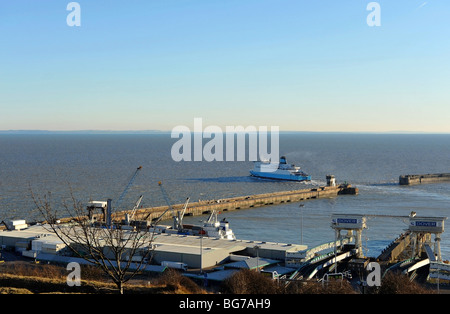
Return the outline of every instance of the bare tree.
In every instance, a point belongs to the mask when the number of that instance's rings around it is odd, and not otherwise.
[[[92,264],[101,268],[112,280],[116,284],[120,294],[123,294],[123,288],[124,284],[141,272],[151,260],[153,253],[152,244],[155,234],[147,228],[137,229],[124,227],[119,224],[108,224],[93,222],[86,214],[86,207],[81,202],[77,201],[71,192],[71,205],[64,201],[62,206],[63,212],[59,213],[57,209],[53,208],[51,200],[51,192],[40,198],[31,193],[37,208],[42,215],[49,227],[49,231],[53,231],[60,240],[72,251],[75,256],[80,257]]]

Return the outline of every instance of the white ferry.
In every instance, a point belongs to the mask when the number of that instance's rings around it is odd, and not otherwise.
[[[250,171],[250,174],[255,177],[270,179],[282,180],[297,181],[311,181],[311,176],[303,172],[299,167],[292,164],[288,164],[285,156],[281,156],[279,163],[267,161],[258,161],[254,162],[254,169]]]

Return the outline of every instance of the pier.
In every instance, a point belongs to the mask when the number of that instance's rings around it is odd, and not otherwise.
[[[306,189],[293,190],[268,193],[213,200],[206,200],[195,202],[190,202],[184,213],[185,216],[197,216],[210,214],[214,211],[219,212],[256,208],[266,206],[323,198],[329,198],[336,197],[340,195],[357,195],[359,192],[358,188],[354,187],[347,183],[338,185],[334,182],[334,176],[327,176],[327,186],[323,186]],[[120,222],[125,219],[127,215],[132,214],[135,221],[151,221],[155,219],[161,220],[172,219],[173,214],[168,205],[115,212],[110,213],[110,221]],[[86,217],[98,221],[106,221],[105,213],[86,214]],[[174,212],[182,210],[185,204],[175,204],[170,206]],[[11,230],[18,229],[9,227],[6,222],[0,222],[0,231],[6,229]],[[75,217],[59,217],[58,220],[62,223],[70,222]],[[47,223],[44,220],[40,223]],[[30,223],[35,224],[36,222]]]
[[[220,212],[254,208],[265,206],[294,202],[298,202],[311,199],[328,198],[335,197],[339,195],[358,195],[358,188],[353,187],[349,184],[342,184],[337,186],[327,186],[317,187],[310,189],[306,189],[287,191],[269,193],[246,196],[213,200],[194,202],[190,203],[185,212],[185,216],[194,216],[208,214],[214,211]],[[135,220],[151,220],[161,216],[166,211],[162,219],[171,219],[173,214],[167,206],[158,206],[160,207],[145,208],[137,210],[134,214]],[[113,219],[123,219],[125,214],[129,211],[124,211],[113,214]],[[185,204],[177,204],[171,206],[174,211],[181,210]]]
[[[402,185],[413,185],[431,183],[437,183],[449,181],[450,183],[450,173],[441,173],[439,174],[425,174],[405,175],[401,175],[399,178],[399,184]]]

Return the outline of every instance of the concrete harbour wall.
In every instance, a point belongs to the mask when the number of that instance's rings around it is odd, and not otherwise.
[[[433,174],[411,175],[401,175],[399,178],[399,184],[402,185],[412,185],[430,183],[437,183],[441,182],[450,181],[450,173],[442,173],[440,174]]]
[[[255,208],[260,207],[307,200],[323,198],[331,198],[340,195],[357,195],[359,192],[358,188],[353,187],[349,184],[343,184],[335,186],[326,186],[307,189],[285,191],[237,197],[203,201],[189,203],[184,216],[196,216],[209,214],[214,210],[218,212]],[[157,206],[159,207],[143,208],[139,209],[135,212],[133,220],[146,220],[150,221],[159,217],[165,212],[161,220],[171,219],[173,214],[171,210],[168,210],[168,206]],[[121,211],[112,214],[112,220],[118,222],[125,219],[126,214],[131,214],[131,211]],[[185,204],[176,204],[171,206],[175,212],[181,211]],[[104,221],[103,214],[97,213],[92,216],[98,221]],[[66,223],[72,220],[74,217],[62,217],[58,220],[62,223]],[[6,229],[4,224],[0,224],[0,230]]]
[[[204,201],[189,203],[185,215],[188,216],[194,216],[208,214],[214,210],[219,212],[253,208],[272,205],[294,202],[299,202],[305,200],[334,197],[345,194],[354,195],[358,195],[358,189],[348,184],[347,185],[331,186],[327,186],[314,188],[270,193],[215,200]],[[140,220],[150,220],[158,217],[164,213],[168,208],[168,206],[139,209],[135,214],[135,219]],[[171,206],[176,211],[182,210],[184,203]],[[163,219],[171,219],[172,213],[169,209],[163,217]],[[118,219],[123,218],[126,212],[123,212],[115,214]]]

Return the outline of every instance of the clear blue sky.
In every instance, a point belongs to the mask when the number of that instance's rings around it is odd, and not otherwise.
[[[34,129],[53,130],[147,130],[152,129],[169,130],[178,125],[192,126],[194,117],[203,118],[203,125],[279,126],[281,131],[393,131],[450,132],[450,0],[401,0],[377,1],[381,7],[381,27],[369,27],[366,22],[368,0],[316,1],[290,0],[81,0],[81,27],[69,27],[66,23],[68,0],[1,0],[0,8],[0,130]]]

